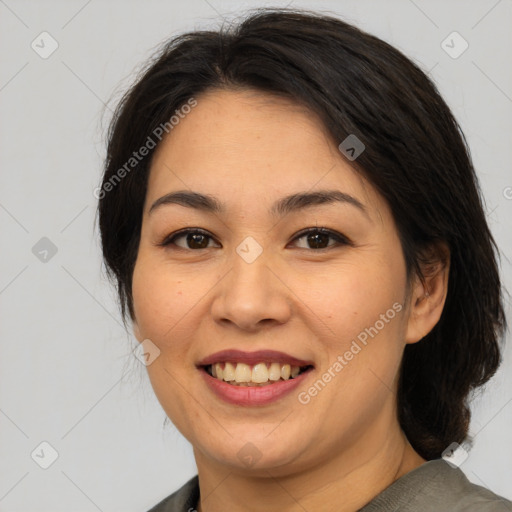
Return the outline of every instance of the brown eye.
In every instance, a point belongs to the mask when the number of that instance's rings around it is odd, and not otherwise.
[[[330,235],[323,233],[311,233],[306,236],[307,242],[311,248],[324,248],[329,246]]]
[[[294,242],[301,239],[305,239],[306,243],[306,247],[301,247],[299,248],[314,249],[327,249],[331,247],[342,245],[349,245],[350,243],[348,239],[339,233],[323,228],[315,228],[302,231],[294,240]],[[334,243],[329,244],[329,240],[334,240]]]
[[[201,233],[189,233],[185,235],[185,237],[187,248],[196,249],[203,249],[207,247],[209,242],[208,237]]]
[[[197,250],[209,248],[209,244],[213,239],[212,237],[202,230],[194,229],[187,229],[174,234],[167,238],[159,245],[164,246],[168,246],[173,245],[182,249]],[[176,243],[183,238],[184,242]]]

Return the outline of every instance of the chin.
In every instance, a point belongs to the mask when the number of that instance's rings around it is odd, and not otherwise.
[[[245,428],[238,433],[232,431],[233,437],[228,439],[225,435],[221,439],[209,438],[202,443],[192,442],[193,446],[200,446],[199,450],[208,457],[215,460],[220,464],[257,475],[259,471],[263,471],[262,476],[268,476],[267,470],[287,467],[292,465],[300,456],[303,450],[297,448],[303,446],[302,441],[286,435],[269,437],[267,433],[262,433],[261,428],[255,426],[252,433]]]

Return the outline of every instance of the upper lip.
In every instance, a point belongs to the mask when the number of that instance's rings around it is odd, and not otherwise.
[[[313,362],[305,360],[299,359],[283,352],[271,350],[262,350],[251,352],[247,352],[234,349],[229,349],[214,353],[206,357],[199,362],[197,366],[206,366],[222,362],[229,362],[244,363],[250,365],[254,365],[262,362],[267,363],[277,362],[283,364],[289,364],[292,366],[313,366]]]

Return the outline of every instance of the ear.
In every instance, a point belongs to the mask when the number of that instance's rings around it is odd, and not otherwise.
[[[409,302],[409,316],[407,325],[405,341],[409,344],[418,342],[423,338],[435,327],[441,316],[447,296],[450,259],[450,253],[446,244],[441,243],[430,248],[424,256],[423,261],[420,265],[422,272],[422,277],[416,276],[411,287]]]

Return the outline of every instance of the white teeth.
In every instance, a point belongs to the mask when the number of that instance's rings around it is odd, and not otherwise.
[[[278,381],[281,377],[281,368],[279,363],[274,362],[270,364],[269,373],[269,379],[272,381]]]
[[[235,367],[232,363],[228,362],[226,362],[224,366],[223,380],[228,381],[234,381],[235,379]]]
[[[270,363],[261,362],[253,366],[243,363],[219,362],[211,365],[211,375],[216,378],[235,385],[242,386],[261,386],[268,385],[280,380],[286,380],[297,377],[300,372],[300,367],[287,364],[281,364],[276,362]]]
[[[250,366],[244,363],[238,363],[235,370],[235,381],[239,383],[244,382],[250,382],[251,380],[252,375],[251,368]]]
[[[267,367],[265,363],[259,363],[254,366],[252,370],[252,382],[259,383],[267,382],[268,381],[269,373]]]
[[[213,376],[219,379],[219,380],[223,380],[223,370],[220,363],[216,363],[215,365],[212,365],[212,372]]]

